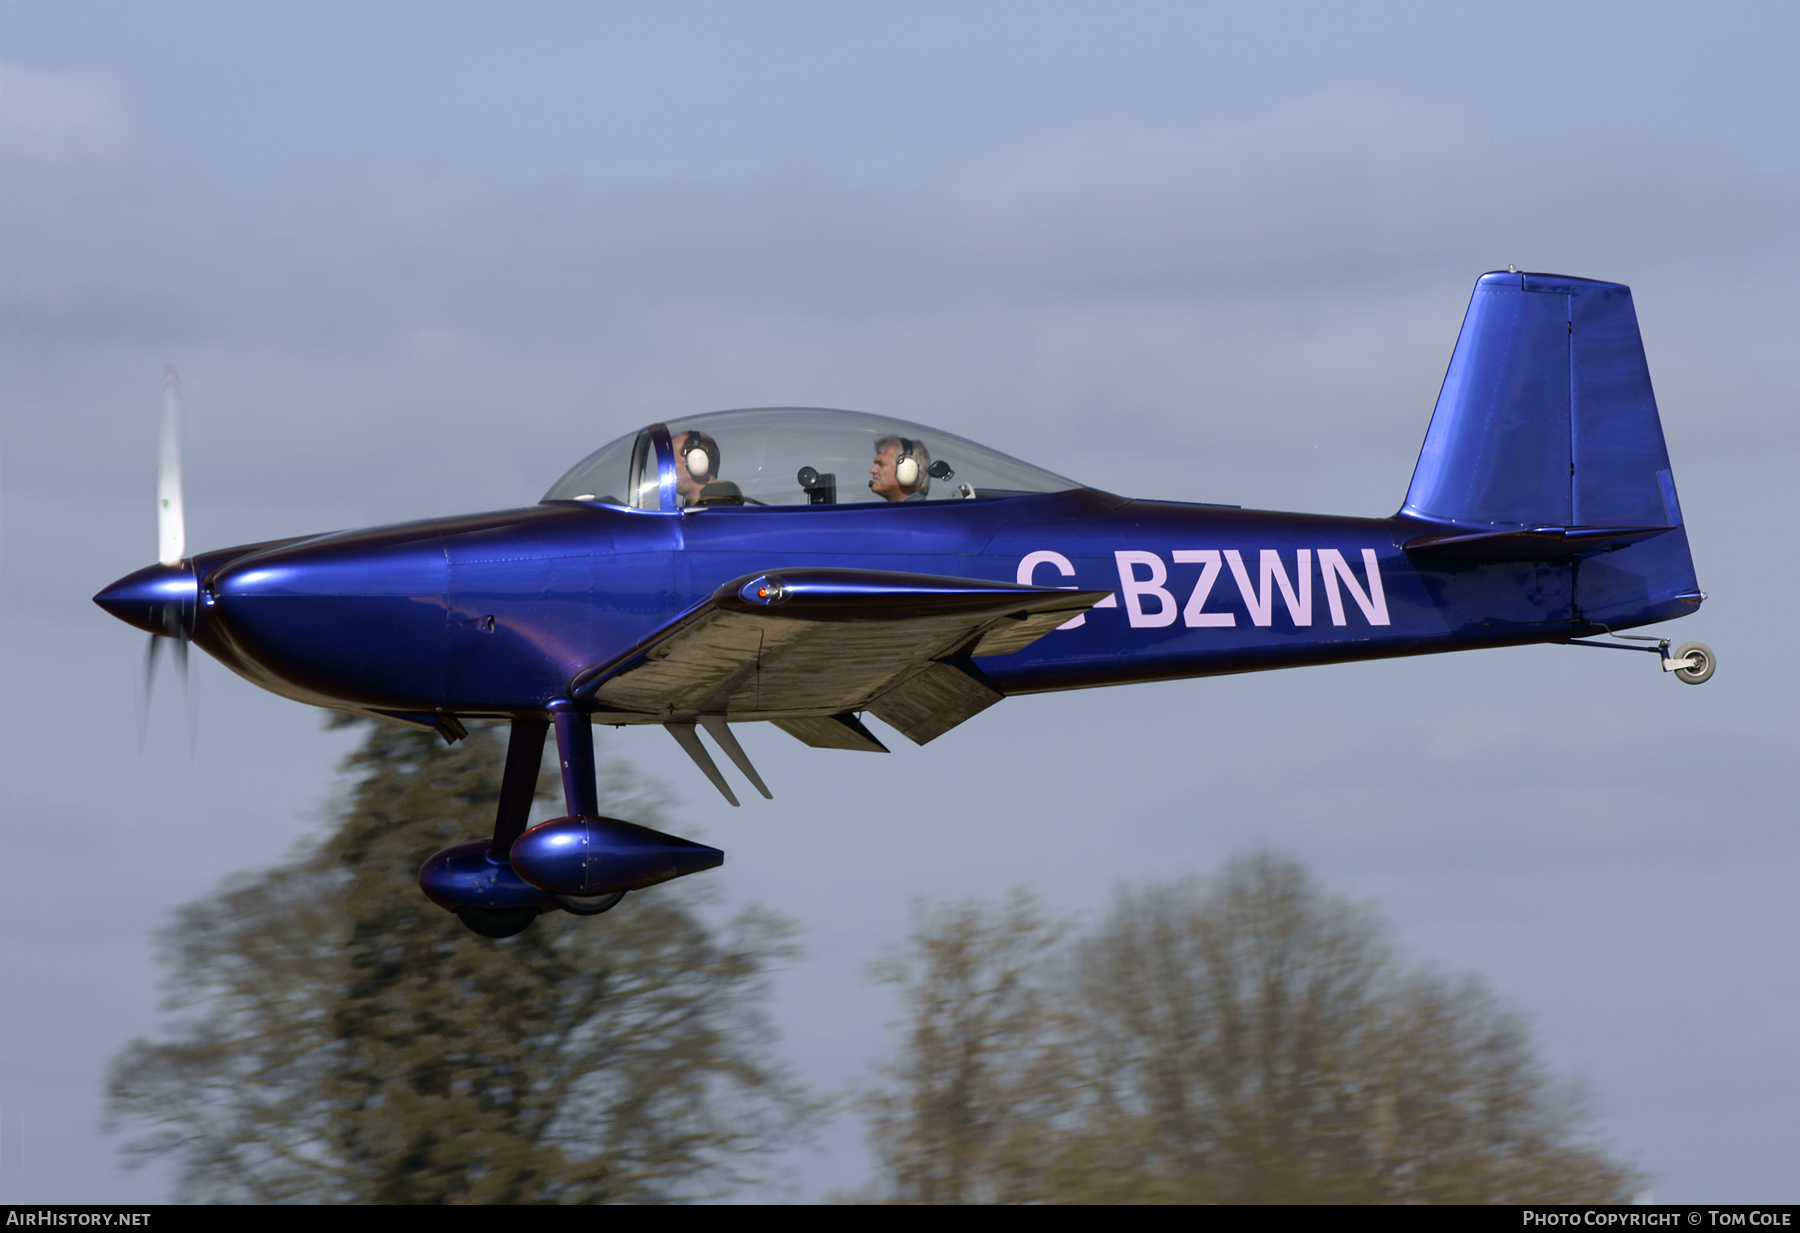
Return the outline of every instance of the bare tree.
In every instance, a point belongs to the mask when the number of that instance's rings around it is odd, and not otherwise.
[[[637,894],[608,916],[578,920],[553,913],[524,934],[499,942],[476,937],[417,892],[416,869],[433,850],[491,827],[505,745],[490,729],[451,749],[430,736],[374,727],[350,764],[357,775],[333,833],[288,864],[184,908],[163,937],[174,1023],[164,1040],[134,1042],[115,1061],[110,1099],[113,1122],[144,1129],[127,1154],[179,1160],[182,1198],[255,1201],[504,1202],[655,1201],[712,1195],[753,1178],[755,1162],[788,1142],[808,1108],[769,1050],[772,1034],[761,1008],[769,965],[788,953],[785,923],[751,911],[718,931],[687,906],[692,893],[671,886]],[[654,821],[653,803],[614,774],[607,797],[617,810]]]
[[[1044,983],[1043,958],[1061,934],[1029,897],[1021,892],[1001,907],[965,903],[918,915],[909,955],[891,958],[874,966],[875,979],[900,986],[908,1018],[901,1061],[885,1069],[898,1086],[871,1092],[863,1098],[875,1148],[894,1193],[904,1201],[931,1203],[994,1202],[1013,1197],[1013,1181],[1034,1129],[1053,1118],[1060,1074],[1054,1002]]]
[[[1047,926],[1035,919],[1003,935],[965,928],[977,909],[941,915],[914,942],[921,956],[954,940],[973,988],[1004,972],[1015,986],[1039,985],[1026,1030],[969,1041],[968,1069],[1000,1077],[983,1105],[998,1122],[983,1133],[1006,1150],[972,1152],[895,1111],[921,1108],[929,1077],[915,1045],[892,1073],[899,1085],[875,1102],[874,1137],[891,1197],[907,1202],[935,1199],[916,1179],[964,1163],[963,1198],[1084,1202],[1602,1202],[1623,1200],[1643,1179],[1592,1144],[1586,1107],[1574,1091],[1551,1081],[1532,1054],[1522,1026],[1471,979],[1451,980],[1402,966],[1372,915],[1324,893],[1292,862],[1262,855],[1235,863],[1211,886],[1183,883],[1120,894],[1108,919],[1052,960]],[[923,1010],[956,993],[925,963],[907,992],[916,1041]]]

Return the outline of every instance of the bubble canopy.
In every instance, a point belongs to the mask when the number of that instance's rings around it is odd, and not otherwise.
[[[999,498],[1076,489],[1083,485],[952,434],[915,423],[857,412],[804,408],[766,408],[710,413],[654,425],[615,441],[584,458],[551,488],[543,500],[595,501],[651,511],[701,507],[875,504]]]

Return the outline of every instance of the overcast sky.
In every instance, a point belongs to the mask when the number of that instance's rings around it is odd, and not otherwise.
[[[1009,700],[923,750],[896,739],[892,758],[806,749],[775,730],[742,733],[777,798],[729,810],[660,732],[626,732],[603,742],[688,798],[689,829],[729,851],[718,879],[730,903],[762,901],[797,918],[808,957],[782,976],[778,1013],[789,1055],[819,1090],[841,1088],[889,1045],[890,1002],[861,972],[905,931],[911,901],[1032,887],[1057,907],[1098,912],[1117,884],[1210,870],[1261,843],[1299,857],[1329,889],[1374,903],[1418,960],[1480,975],[1526,1015],[1551,1066],[1592,1086],[1614,1147],[1654,1174],[1659,1201],[1792,1201],[1800,1010],[1795,657],[1779,633],[1800,596],[1786,553],[1799,448],[1794,297],[1800,242],[1800,113],[1792,7],[1518,4],[1460,17],[1445,6],[982,5],[410,5],[0,4],[0,576],[7,609],[0,795],[10,865],[0,897],[0,1202],[158,1199],[166,1177],[122,1173],[98,1119],[107,1059],[158,1022],[151,935],[174,907],[281,857],[320,824],[346,737],[206,661],[194,755],[178,691],[163,689],[141,754],[132,711],[140,638],[89,603],[94,590],[153,559],[154,459],[163,364],[186,382],[188,542],[196,548],[534,501],[578,456],[642,424],[685,413],[775,403],[853,407],[934,424],[1107,489],[1139,495],[1379,517],[1399,506],[1475,276],[1509,264],[1632,284],[1707,606],[1668,631],[1717,648],[1718,677],[1692,690],[1631,659],[1544,647]],[[848,1124],[793,1164],[802,1198],[863,1182],[869,1158]]]

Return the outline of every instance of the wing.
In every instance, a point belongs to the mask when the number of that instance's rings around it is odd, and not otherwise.
[[[866,749],[881,746],[849,713],[869,710],[920,744],[930,740],[1002,698],[974,664],[974,657],[1014,653],[1089,608],[1109,592],[1055,590],[973,579],[820,568],[800,568],[734,580],[623,655],[579,673],[571,682],[571,696],[624,719],[690,724],[709,714],[736,721],[771,720],[809,744]]]

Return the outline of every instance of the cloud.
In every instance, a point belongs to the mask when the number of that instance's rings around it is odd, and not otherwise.
[[[1569,260],[1612,269],[1760,245],[1794,235],[1796,195],[1791,187],[1715,150],[1672,142],[1502,137],[1450,112],[1401,99],[1349,92],[1316,98],[1253,121],[1177,133],[1081,129],[950,185],[943,196],[943,228],[980,267],[1014,285],[1121,294],[1265,296],[1274,291],[1340,293],[1345,287],[1412,283],[1446,266],[1548,268]]]
[[[0,158],[39,163],[73,163],[116,160],[137,148],[138,131],[122,91],[109,80],[89,74],[59,74],[0,64]]]
[[[1413,459],[1473,276],[1503,264],[1630,280],[1652,275],[1664,305],[1792,268],[1796,192],[1726,153],[1697,144],[1505,137],[1415,101],[1352,93],[1321,98],[1252,121],[1179,131],[1083,128],[901,190],[845,183],[797,169],[736,183],[664,184],[589,194],[559,183],[512,193],[422,176],[290,184],[266,198],[239,197],[156,164],[113,158],[96,138],[53,165],[18,150],[0,159],[11,224],[0,235],[4,384],[15,447],[47,458],[24,482],[124,482],[144,467],[162,362],[183,366],[204,431],[191,440],[226,482],[278,487],[303,472],[311,491],[419,497],[528,500],[579,454],[638,423],[682,410],[789,402],[863,407],[950,426],[1096,484],[1144,492],[1137,455],[1146,434],[1186,447],[1200,461],[1179,475],[1148,477],[1157,495],[1300,503],[1324,483],[1311,461],[1364,451],[1386,460],[1338,494],[1346,511],[1392,507]],[[1718,373],[1704,350],[1651,362],[1696,389],[1734,382],[1736,424],[1785,425],[1793,378],[1768,354]],[[100,88],[27,73],[45,116],[91,116],[67,132],[126,133],[125,112]],[[1743,295],[1727,311],[1770,330],[1770,315]],[[58,443],[70,429],[88,434],[78,460]],[[1276,482],[1244,482],[1259,451]],[[243,457],[284,460],[245,477]]]

